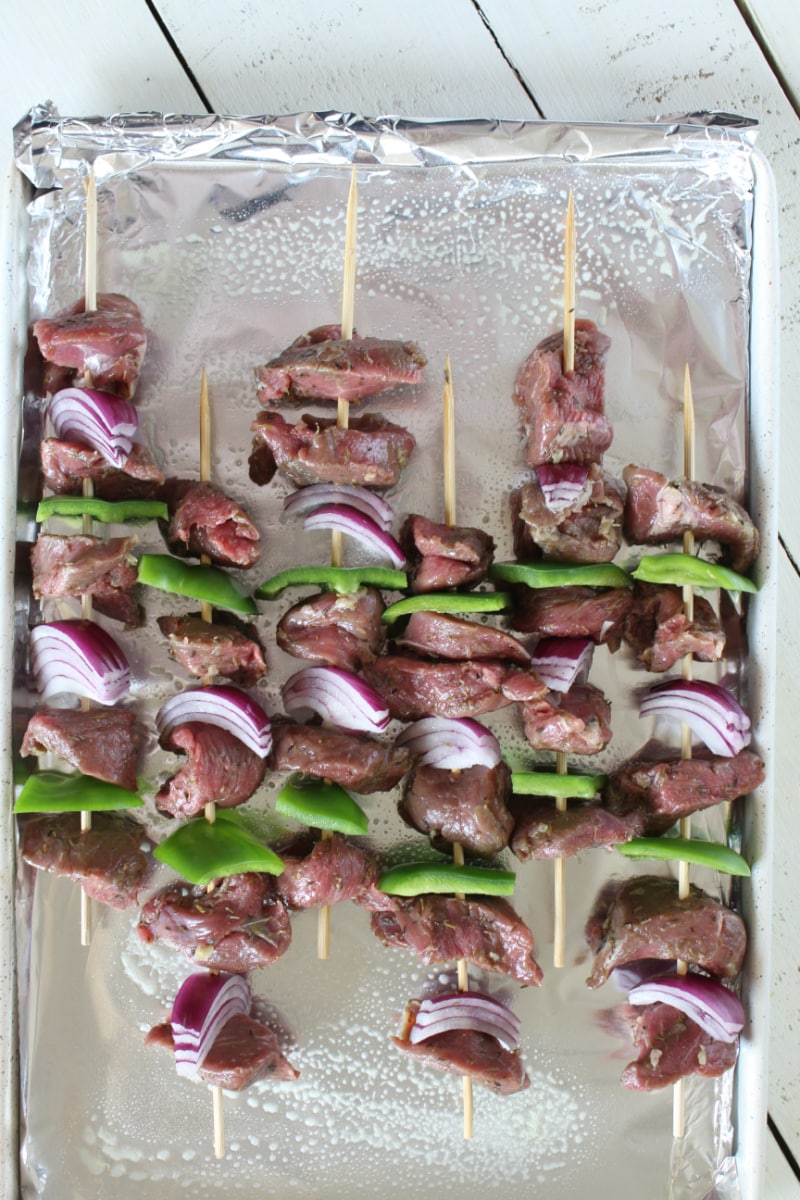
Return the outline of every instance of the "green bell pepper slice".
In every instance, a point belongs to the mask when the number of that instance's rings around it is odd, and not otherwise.
[[[315,585],[320,586],[325,590],[347,595],[354,593],[364,585],[393,590],[403,590],[408,582],[406,573],[395,569],[370,566],[348,568],[329,566],[302,566],[284,570],[262,583],[255,591],[255,596],[261,599],[272,600],[288,587]]]
[[[46,770],[30,775],[23,786],[13,809],[15,814],[90,811],[107,811],[143,806],[143,801],[139,795],[112,783],[81,774],[69,774]]]
[[[605,784],[607,776],[602,774],[595,775],[563,774],[549,772],[511,772],[511,786],[513,794],[580,799],[594,799]]]
[[[215,822],[210,823],[201,816],[185,822],[154,849],[154,857],[169,866],[190,883],[205,885],[216,879],[240,873],[255,872],[280,875],[285,867],[281,858],[248,831],[234,814],[217,810]]]
[[[361,835],[368,833],[368,819],[366,813],[339,784],[325,782],[295,773],[285,783],[278,795],[275,804],[275,813],[292,818],[307,826],[346,834]]]
[[[489,578],[503,583],[522,584],[534,589],[568,586],[584,586],[606,588],[631,587],[631,579],[628,573],[620,567],[611,563],[587,564],[570,564],[548,561],[531,563],[494,563],[489,570]]]
[[[680,553],[644,556],[632,576],[635,580],[656,584],[696,587],[702,589],[722,589],[732,592],[756,593],[758,589],[754,582],[728,568],[693,556]]]
[[[694,839],[686,839],[678,837],[641,837],[617,845],[616,849],[627,858],[634,860],[648,859],[685,861],[694,865],[704,866],[727,874],[747,877],[751,874],[750,867],[739,853],[725,845]]]
[[[192,564],[168,555],[142,554],[138,561],[138,580],[142,583],[172,593],[207,602],[216,607],[253,615],[258,615],[258,609],[253,599],[240,591],[225,571],[212,565]]]
[[[387,623],[392,623],[399,618],[414,612],[421,611],[444,613],[487,613],[503,611],[510,606],[511,599],[508,594],[500,592],[474,592],[468,593],[447,592],[443,593],[425,593],[407,597],[387,607],[382,615],[382,620]]]
[[[169,514],[167,505],[161,501],[131,499],[116,501],[108,501],[95,497],[69,496],[51,496],[39,502],[36,512],[36,521],[40,523],[54,516],[77,518],[87,515],[96,521],[106,524],[124,524],[134,521],[150,521],[156,519],[168,520]]]
[[[460,866],[448,861],[424,861],[400,864],[389,869],[380,876],[377,885],[380,891],[391,895],[412,896],[434,893],[455,893],[500,896],[513,895],[516,878],[515,872],[467,865]]]

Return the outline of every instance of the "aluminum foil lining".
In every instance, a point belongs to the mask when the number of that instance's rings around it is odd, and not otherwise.
[[[38,189],[30,205],[30,318],[67,308],[84,290],[84,179],[91,160],[98,180],[98,286],[136,299],[151,337],[138,394],[145,435],[168,474],[198,475],[197,405],[201,366],[207,368],[212,400],[213,478],[253,513],[265,540],[262,564],[240,581],[246,588],[292,563],[326,561],[328,536],[300,533],[280,508],[289,486],[277,480],[259,490],[247,478],[251,422],[258,409],[252,371],[308,328],[337,319],[341,301],[344,216],[352,162],[359,167],[356,327],[365,334],[416,339],[430,360],[423,387],[368,403],[411,429],[419,445],[392,499],[399,513],[441,514],[441,391],[444,357],[450,354],[456,396],[458,520],[491,530],[500,559],[512,557],[508,491],[527,476],[511,389],[520,365],[537,341],[561,325],[564,214],[570,188],[576,204],[578,311],[610,334],[605,404],[616,433],[604,465],[616,475],[629,461],[681,473],[683,364],[691,363],[697,422],[697,475],[746,499],[753,122],[706,116],[638,126],[375,121],[339,114],[244,119],[140,114],[78,121],[35,110],[17,130],[18,163]],[[534,930],[546,979],[541,989],[522,990],[495,976],[480,981],[509,1000],[521,1018],[530,1090],[506,1099],[477,1090],[474,1140],[462,1138],[460,1084],[402,1060],[389,1041],[406,1001],[437,982],[438,973],[376,943],[363,912],[347,905],[333,910],[331,959],[317,962],[315,913],[297,915],[291,951],[252,982],[275,1016],[300,1077],[294,1084],[263,1082],[225,1100],[227,1157],[213,1159],[209,1091],[177,1077],[167,1057],[142,1045],[146,1029],[164,1018],[188,965],[164,947],[146,947],[135,934],[136,912],[97,911],[91,948],[78,945],[78,889],[20,866],[18,896],[22,1194],[26,1197],[234,1196],[406,1197],[433,1194],[525,1196],[545,1186],[550,1197],[638,1197],[645,1177],[649,1193],[679,1200],[738,1199],[732,1077],[687,1082],[685,1138],[672,1143],[672,1090],[639,1096],[618,1086],[629,1053],[603,1031],[603,1014],[625,998],[610,985],[591,993],[583,926],[598,890],[611,877],[642,873],[643,868],[602,849],[570,861],[567,868],[567,967],[552,969],[552,866],[519,863],[515,905]],[[117,634],[134,665],[133,703],[144,731],[141,763],[150,831],[162,837],[169,823],[156,813],[151,796],[177,760],[157,747],[152,719],[159,702],[190,681],[169,659],[154,623],[157,615],[192,609],[192,603],[149,591],[145,629]],[[626,653],[599,648],[590,677],[612,700],[614,739],[602,756],[575,764],[587,770],[611,769],[653,737],[675,737],[637,718],[636,694],[649,680]],[[383,853],[405,853],[423,840],[396,817],[395,796],[370,797],[371,842]],[[280,684],[300,665],[274,647],[274,624],[290,600],[262,606],[259,629],[268,647],[270,673],[260,695],[269,712],[280,712]],[[748,700],[743,616],[731,607],[732,652],[721,668],[697,667],[698,677],[727,679]],[[507,710],[487,717],[515,768],[547,761],[526,747],[517,715]],[[254,827],[274,834],[274,774],[245,808]],[[737,809],[729,826],[716,809],[694,818],[694,835],[741,841]],[[23,458],[27,463],[41,433],[40,401],[30,392],[24,405]],[[20,538],[35,537],[27,506],[40,486],[27,470],[21,474]],[[22,668],[14,692],[19,728],[37,701]],[[698,868],[692,880],[715,895],[728,896],[727,881]],[[141,550],[162,549],[157,530],[139,531]],[[625,546],[622,565],[639,555]]]

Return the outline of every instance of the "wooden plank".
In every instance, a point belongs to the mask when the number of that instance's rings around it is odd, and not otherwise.
[[[797,19],[796,7],[785,0],[743,0],[741,7],[743,15],[759,42],[765,47],[779,74],[795,110],[800,112],[800,23]]]
[[[373,4],[357,10],[336,0],[318,0],[302,6],[291,0],[272,0],[268,6],[256,0],[242,0],[238,5],[192,5],[183,0],[159,0],[160,11],[207,96],[218,111],[271,114],[332,109],[372,116],[389,114],[422,117],[537,116],[535,108],[504,61],[492,37],[470,0],[407,0],[402,4]]]
[[[800,1183],[775,1139],[770,1135],[767,1140],[766,1147],[764,1200],[798,1200],[800,1196]]]

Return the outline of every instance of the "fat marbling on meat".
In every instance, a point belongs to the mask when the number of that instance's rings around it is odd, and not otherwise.
[[[521,705],[525,737],[535,750],[561,751],[579,755],[592,755],[601,752],[612,738],[610,704],[595,685],[575,683],[566,693],[548,692]]]
[[[130,399],[135,392],[140,368],[147,348],[147,340],[139,307],[128,298],[116,293],[99,293],[95,310],[87,313],[84,297],[67,310],[54,317],[46,317],[34,322],[33,332],[46,363],[45,376],[45,390],[51,393],[69,385],[88,386]]]
[[[690,653],[696,661],[711,662],[720,660],[725,649],[725,635],[720,621],[709,602],[697,594],[693,599],[693,614],[690,621],[685,609],[682,590],[675,586],[660,586],[638,581],[634,584],[631,606],[623,626],[623,639],[646,669],[653,672],[665,672]]]
[[[351,418],[347,429],[337,428],[336,418],[323,418],[305,414],[292,426],[277,411],[269,410],[259,414],[251,426],[254,434],[252,452],[249,459],[250,478],[258,485],[268,484],[277,470],[298,488],[319,482],[381,488],[392,487],[398,482],[416,444],[413,435],[401,426],[391,423],[379,413],[371,413]]]
[[[200,721],[193,721],[177,726],[162,742],[163,748],[187,755],[187,760],[156,794],[156,804],[159,810],[172,816],[192,816],[202,811],[206,804],[212,802],[223,808],[239,806],[251,797],[264,778],[266,762],[228,730]]]
[[[362,794],[392,790],[412,766],[413,758],[408,749],[367,735],[358,735],[309,724],[276,721],[272,723],[273,742],[271,763],[274,771],[297,771],[319,778],[329,779],[347,789]]]
[[[399,814],[405,822],[430,838],[432,844],[438,849],[450,851],[454,842],[458,842],[467,854],[485,858],[492,858],[507,846],[514,821],[507,806],[511,793],[511,772],[503,761],[492,767],[476,765],[455,771],[419,764],[407,779],[398,807]]]
[[[606,644],[614,652],[620,645],[624,621],[631,604],[630,588],[597,589],[580,585],[537,589],[522,587],[511,588],[515,604],[508,624],[516,631],[541,637],[589,637],[597,644]]]
[[[264,652],[255,625],[243,621],[234,614],[220,609],[213,609],[211,622],[205,621],[199,613],[182,616],[168,615],[157,618],[157,623],[162,634],[167,638],[170,656],[196,678],[207,679],[225,678],[244,688],[252,688],[267,672]]]
[[[626,819],[608,810],[601,803],[578,803],[571,801],[564,813],[558,810],[552,798],[514,797],[511,806],[514,822],[510,845],[515,856],[524,862],[533,859],[568,858],[589,849],[615,845],[628,841],[642,832],[643,819]]]
[[[57,495],[81,495],[84,480],[91,480],[95,495],[103,500],[144,499],[155,499],[165,477],[147,449],[140,443],[135,443],[122,468],[112,466],[99,451],[78,442],[45,437],[39,446],[42,473],[46,487]]]
[[[33,595],[44,600],[91,595],[93,608],[99,613],[121,622],[128,628],[143,624],[144,616],[134,594],[137,581],[137,572],[132,552],[136,539],[132,537],[99,538],[89,534],[55,535],[41,530],[31,553]]]
[[[135,792],[137,784],[136,773],[137,752],[134,713],[119,706],[94,708],[86,710],[45,706],[38,710],[28,722],[20,750],[22,756],[52,753],[84,774]]]
[[[381,655],[364,669],[364,676],[383,698],[393,718],[409,721],[432,715],[453,718],[475,716],[501,708],[515,702],[532,701],[546,694],[546,686],[534,671],[492,659],[454,662],[419,659],[408,655]]]
[[[397,648],[419,656],[456,661],[479,659],[503,660],[522,666],[529,665],[531,656],[521,641],[510,634],[493,626],[442,613],[430,611],[418,611],[411,614],[407,624],[394,643]]]
[[[625,493],[620,483],[596,464],[592,464],[582,490],[569,505],[556,511],[549,508],[537,476],[523,485],[511,499],[512,515],[526,526],[526,534],[535,549],[535,556],[546,560],[573,563],[609,563],[617,554],[621,543]],[[519,545],[519,533],[514,542]]]
[[[385,606],[379,589],[364,587],[353,593],[343,594],[326,592],[298,602],[281,617],[276,630],[276,643],[285,652],[302,659],[358,672],[381,652],[386,639],[386,627],[381,618]]]
[[[285,842],[278,843],[273,848],[284,863],[284,870],[276,879],[277,892],[289,910],[304,909],[319,905],[331,905],[348,900],[360,901],[366,892],[376,884],[378,873],[377,861],[371,852],[335,833],[328,837],[315,840],[310,834],[301,832]]]
[[[400,541],[408,560],[408,575],[410,591],[418,594],[456,587],[470,588],[485,579],[494,554],[494,541],[490,535],[476,527],[454,526],[435,522],[420,514],[411,514],[406,518],[400,533]]]

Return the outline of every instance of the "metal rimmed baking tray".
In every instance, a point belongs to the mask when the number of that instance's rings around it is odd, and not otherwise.
[[[195,416],[200,364],[208,368],[212,394],[215,478],[253,511],[265,538],[265,576],[297,559],[297,533],[279,513],[284,485],[255,489],[246,476],[250,422],[257,409],[251,370],[305,329],[335,318],[340,297],[344,207],[352,160],[360,166],[357,326],[363,332],[416,338],[430,358],[426,384],[419,391],[370,406],[411,427],[419,447],[393,499],[399,512],[441,510],[439,401],[444,354],[450,353],[458,404],[458,519],[492,529],[500,557],[511,557],[507,493],[525,474],[511,392],[515,371],[537,341],[559,325],[563,212],[569,187],[575,189],[579,232],[578,309],[610,333],[606,406],[616,431],[605,465],[616,473],[630,460],[677,474],[681,453],[678,412],[683,361],[691,361],[698,417],[698,474],[747,498],[764,536],[759,595],[747,610],[747,651],[724,664],[754,714],[756,748],[769,762],[773,735],[775,547],[775,238],[772,184],[747,122],[703,120],[632,126],[365,121],[334,115],[262,120],[132,117],[76,122],[41,113],[20,142],[19,161],[40,188],[31,201],[17,179],[6,278],[11,343],[4,367],[9,462],[31,442],[19,403],[29,318],[66,306],[82,288],[82,194],[86,162],[93,158],[98,182],[100,287],[133,295],[152,334],[139,399],[147,435],[170,473],[197,473]],[[301,1075],[296,1084],[262,1084],[226,1101],[228,1154],[221,1164],[213,1160],[207,1092],[173,1076],[167,1060],[142,1046],[144,1030],[162,1018],[186,967],[166,950],[143,947],[134,933],[135,914],[101,913],[89,952],[77,945],[77,892],[66,883],[12,868],[12,727],[6,716],[5,970],[16,971],[19,1024],[5,1031],[8,1112],[19,1116],[20,1175],[10,1168],[7,1196],[244,1195],[401,1197],[454,1188],[464,1197],[499,1190],[521,1196],[542,1185],[553,1195],[638,1196],[645,1171],[655,1194],[685,1199],[757,1195],[763,1153],[769,944],[769,783],[735,811],[732,833],[753,863],[753,876],[732,899],[749,921],[750,946],[743,986],[749,1017],[735,1076],[688,1086],[686,1137],[672,1144],[669,1093],[635,1096],[617,1086],[624,1060],[598,1024],[619,994],[588,992],[582,927],[597,889],[612,875],[640,871],[602,850],[568,864],[568,967],[551,968],[552,878],[546,863],[520,867],[516,904],[535,932],[546,980],[539,990],[506,989],[523,1022],[531,1089],[515,1098],[477,1096],[475,1139],[463,1143],[457,1086],[399,1061],[389,1042],[402,1006],[436,974],[375,943],[362,912],[335,910],[331,961],[315,961],[313,914],[299,915],[288,955],[254,981],[258,994],[274,1007]],[[152,789],[174,761],[155,744],[150,717],[162,697],[187,682],[153,635],[154,616],[177,608],[174,599],[147,594],[148,628],[125,638],[135,669],[134,701],[146,731],[141,772]],[[635,717],[633,694],[643,677],[625,656],[598,651],[590,677],[612,697],[615,737],[599,765],[605,769],[637,750],[650,733]],[[385,851],[417,838],[396,819],[392,798],[375,797],[369,806],[374,844]],[[34,536],[24,503],[14,526],[16,464],[9,472],[4,550],[10,581],[16,544]],[[3,666],[17,717],[35,704],[9,640]],[[490,718],[513,764],[533,761],[511,713]],[[271,646],[265,704],[278,712],[280,683],[297,665]],[[272,778],[248,807],[266,829],[276,782]],[[696,821],[700,835],[727,836],[719,813]],[[267,641],[281,606],[264,606],[259,626]],[[323,562],[326,539],[307,539],[304,558]],[[698,871],[697,883],[725,895],[726,882]],[[141,548],[158,548],[158,534],[143,530]]]

